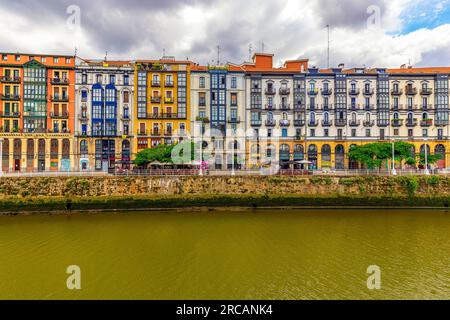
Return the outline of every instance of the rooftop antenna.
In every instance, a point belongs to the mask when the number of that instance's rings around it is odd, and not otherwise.
[[[264,53],[265,48],[265,44],[262,40],[262,53]]]
[[[327,29],[327,40],[328,38],[327,43],[327,67],[329,70],[330,66],[330,27],[327,23],[326,27]]]
[[[221,64],[220,63],[220,47],[218,44],[217,49],[217,65]]]
[[[163,57],[167,56],[166,55],[166,51],[164,47],[163,49]]]
[[[108,51],[105,52],[105,56],[104,60],[107,61],[108,55]]]
[[[252,44],[249,44],[249,61],[253,60],[252,59]]]
[[[78,50],[76,46],[74,49],[74,56],[77,57]]]

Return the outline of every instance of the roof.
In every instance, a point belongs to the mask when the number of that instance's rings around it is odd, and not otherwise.
[[[450,74],[450,67],[424,67],[422,68],[405,68],[391,69],[387,69],[388,74]]]

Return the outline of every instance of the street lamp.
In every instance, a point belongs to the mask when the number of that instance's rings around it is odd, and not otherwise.
[[[395,167],[395,140],[393,137],[392,142],[392,175],[397,175],[397,171]]]
[[[426,138],[424,139],[425,145],[424,144],[425,150],[425,169],[424,174],[426,175],[430,175],[430,172],[428,168],[428,149],[427,140]]]

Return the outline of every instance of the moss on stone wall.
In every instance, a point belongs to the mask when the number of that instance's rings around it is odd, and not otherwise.
[[[358,176],[354,177],[317,176],[311,177],[256,176],[215,177],[70,177],[0,178],[0,212],[72,210],[154,208],[175,208],[189,206],[239,206],[248,207],[281,206],[354,206],[393,207],[397,206],[414,207],[422,206],[431,207],[448,207],[450,196],[450,177],[442,176],[418,176],[396,177],[375,176],[365,177]]]

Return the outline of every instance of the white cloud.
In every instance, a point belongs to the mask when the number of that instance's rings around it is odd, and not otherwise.
[[[332,25],[332,65],[343,62],[348,66],[379,66],[396,67],[411,60],[415,64],[425,65],[430,61],[444,65],[449,65],[443,57],[449,57],[449,24],[433,28],[417,30],[407,34],[401,34],[407,19],[419,15],[416,10],[417,6],[425,4],[424,0],[326,0],[308,1],[304,0],[240,1],[236,0],[220,1],[191,0],[169,1],[155,0],[143,2],[131,0],[127,2],[116,0],[41,1],[17,0],[11,5],[6,3],[0,4],[1,19],[0,29],[9,31],[0,33],[1,51],[73,53],[75,45],[81,56],[102,58],[107,50],[110,58],[124,59],[161,57],[164,48],[167,55],[175,55],[182,60],[187,57],[201,63],[207,63],[216,59],[216,46],[221,45],[221,59],[238,63],[248,59],[248,47],[251,43],[254,50],[260,51],[264,41],[265,51],[275,53],[277,65],[284,60],[300,57],[310,58],[313,65],[326,66],[326,24]],[[79,33],[70,32],[66,26],[66,9],[73,1],[81,7],[82,29]],[[381,30],[367,30],[367,8],[371,5],[377,5],[381,11]],[[434,2],[425,15],[434,16],[449,0]]]

